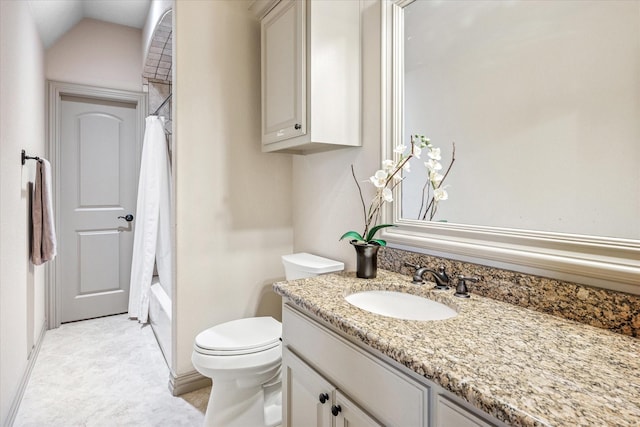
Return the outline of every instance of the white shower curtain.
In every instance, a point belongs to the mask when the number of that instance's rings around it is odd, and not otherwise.
[[[172,272],[171,265],[171,206],[170,202],[171,192],[170,165],[167,142],[164,130],[164,120],[156,116],[148,116],[146,120],[146,126],[143,145],[138,192],[131,273],[128,315],[142,323],[148,323],[150,289],[155,259],[160,280],[166,289],[171,289]]]

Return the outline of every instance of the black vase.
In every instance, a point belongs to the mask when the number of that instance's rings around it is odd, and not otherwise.
[[[356,274],[358,278],[369,279],[376,278],[377,272],[377,254],[380,247],[379,245],[371,244],[353,244],[357,255],[357,265]]]

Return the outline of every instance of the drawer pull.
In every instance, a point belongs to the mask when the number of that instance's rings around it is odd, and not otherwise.
[[[325,403],[329,400],[329,395],[326,393],[322,393],[319,395],[319,399],[320,403],[324,404]]]
[[[331,409],[331,411],[334,416],[338,416],[338,415],[341,411],[342,410],[340,405],[333,405]]]

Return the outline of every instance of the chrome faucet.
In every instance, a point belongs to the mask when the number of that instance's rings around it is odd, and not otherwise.
[[[417,284],[424,284],[424,277],[423,277],[426,272],[431,273],[436,284],[435,289],[442,290],[448,290],[449,288],[450,279],[445,270],[445,266],[439,266],[437,271],[426,267],[422,267],[408,263],[405,263],[405,265],[415,268],[416,270],[413,277],[412,283]]]

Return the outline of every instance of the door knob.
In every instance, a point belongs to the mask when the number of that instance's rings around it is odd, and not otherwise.
[[[324,404],[325,403],[329,400],[329,395],[326,393],[322,393],[319,395],[319,399],[320,403]]]
[[[118,219],[124,219],[128,222],[129,222],[133,221],[134,217],[132,214],[128,214],[125,216],[118,216]]]
[[[333,405],[331,409],[331,411],[334,416],[338,416],[338,415],[342,410],[341,406],[339,405]]]

